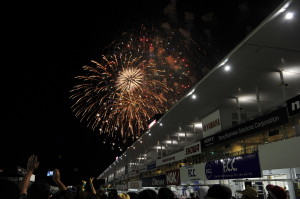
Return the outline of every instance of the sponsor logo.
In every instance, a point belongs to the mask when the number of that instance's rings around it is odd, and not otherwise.
[[[206,163],[205,168],[205,173],[207,178],[209,179],[212,177],[212,173],[213,174],[211,165],[208,163]]]
[[[238,169],[234,167],[235,159],[235,158],[231,159],[224,159],[222,163],[223,163],[223,171],[224,173],[233,171],[237,171]]]
[[[186,148],[186,155],[187,155],[199,152],[200,148],[199,144]]]
[[[152,185],[161,186],[165,185],[164,184],[164,180],[163,179],[159,180],[158,180],[154,178],[152,180]]]
[[[220,119],[218,119],[220,118],[216,119],[208,123],[203,125],[203,131],[205,132],[209,130],[218,126],[220,126]]]
[[[205,139],[204,140],[205,145],[206,143],[213,142],[214,141],[214,137],[210,137]]]
[[[188,169],[188,177],[189,177],[191,178],[196,177],[195,170],[196,169]]]
[[[178,184],[179,178],[178,172],[174,171],[170,172],[169,171],[166,175],[166,180],[167,184]]]

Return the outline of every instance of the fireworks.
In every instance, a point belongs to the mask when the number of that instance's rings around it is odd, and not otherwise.
[[[116,140],[121,141],[126,144],[129,138],[133,141],[142,135],[146,131],[148,121],[153,115],[165,113],[177,100],[181,98],[196,81],[197,77],[193,76],[190,70],[190,61],[181,50],[187,49],[184,39],[178,35],[174,35],[174,32],[160,32],[154,29],[147,29],[143,26],[137,33],[124,33],[120,40],[114,42],[106,48],[106,52],[99,61],[92,60],[90,65],[86,65],[82,68],[87,72],[84,76],[75,77],[81,81],[71,91],[71,98],[74,102],[72,109],[77,117],[81,117],[81,121],[87,121],[87,126],[95,130],[99,130],[99,133],[105,137],[107,141],[115,144]]]

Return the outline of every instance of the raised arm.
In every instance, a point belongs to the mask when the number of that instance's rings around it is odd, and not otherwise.
[[[58,186],[59,190],[67,190],[67,188],[63,183],[60,178],[60,173],[59,169],[54,169],[54,172],[52,178],[56,185]]]
[[[90,183],[91,192],[96,195],[96,191],[93,184],[94,177],[90,177],[90,181],[89,179]]]
[[[34,171],[38,168],[39,164],[38,158],[37,156],[33,154],[28,158],[27,165],[27,171],[24,177],[19,185],[20,193],[22,195],[27,195],[27,191],[30,183],[30,179]]]

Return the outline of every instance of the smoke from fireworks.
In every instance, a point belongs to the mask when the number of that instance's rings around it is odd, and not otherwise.
[[[83,66],[83,69],[87,72],[86,75],[75,77],[81,81],[71,91],[71,98],[74,102],[72,108],[76,116],[87,122],[87,126],[99,131],[106,141],[112,144],[119,143],[126,144],[129,140],[134,141],[143,134],[147,128],[147,122],[154,114],[163,114],[195,84],[198,78],[195,74],[191,72],[190,68],[195,67],[184,51],[189,49],[188,45],[183,36],[178,33],[168,30],[159,31],[153,28],[148,29],[142,25],[142,28],[136,32],[130,34],[126,33],[122,34],[121,39],[115,41],[105,49],[105,53],[99,61],[92,60],[90,65]],[[198,64],[195,59],[193,64]],[[119,146],[121,150],[121,144]]]

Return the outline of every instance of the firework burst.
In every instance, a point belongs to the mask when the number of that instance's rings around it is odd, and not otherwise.
[[[195,83],[197,78],[193,76],[190,70],[190,62],[184,54],[182,49],[186,49],[183,39],[171,32],[160,33],[154,29],[147,29],[143,26],[137,33],[124,33],[119,41],[115,41],[106,48],[106,55],[103,55],[100,61],[91,60],[91,65],[86,65],[82,68],[87,72],[85,76],[76,76],[81,82],[71,90],[71,98],[74,102],[72,109],[77,117],[81,117],[81,121],[86,121],[88,127],[99,130],[100,134],[112,139],[108,142],[115,143],[117,138],[123,138],[122,144],[127,142],[128,138],[134,140],[142,135],[146,129],[148,120],[155,114],[163,114],[179,99],[183,96],[191,86]]]

